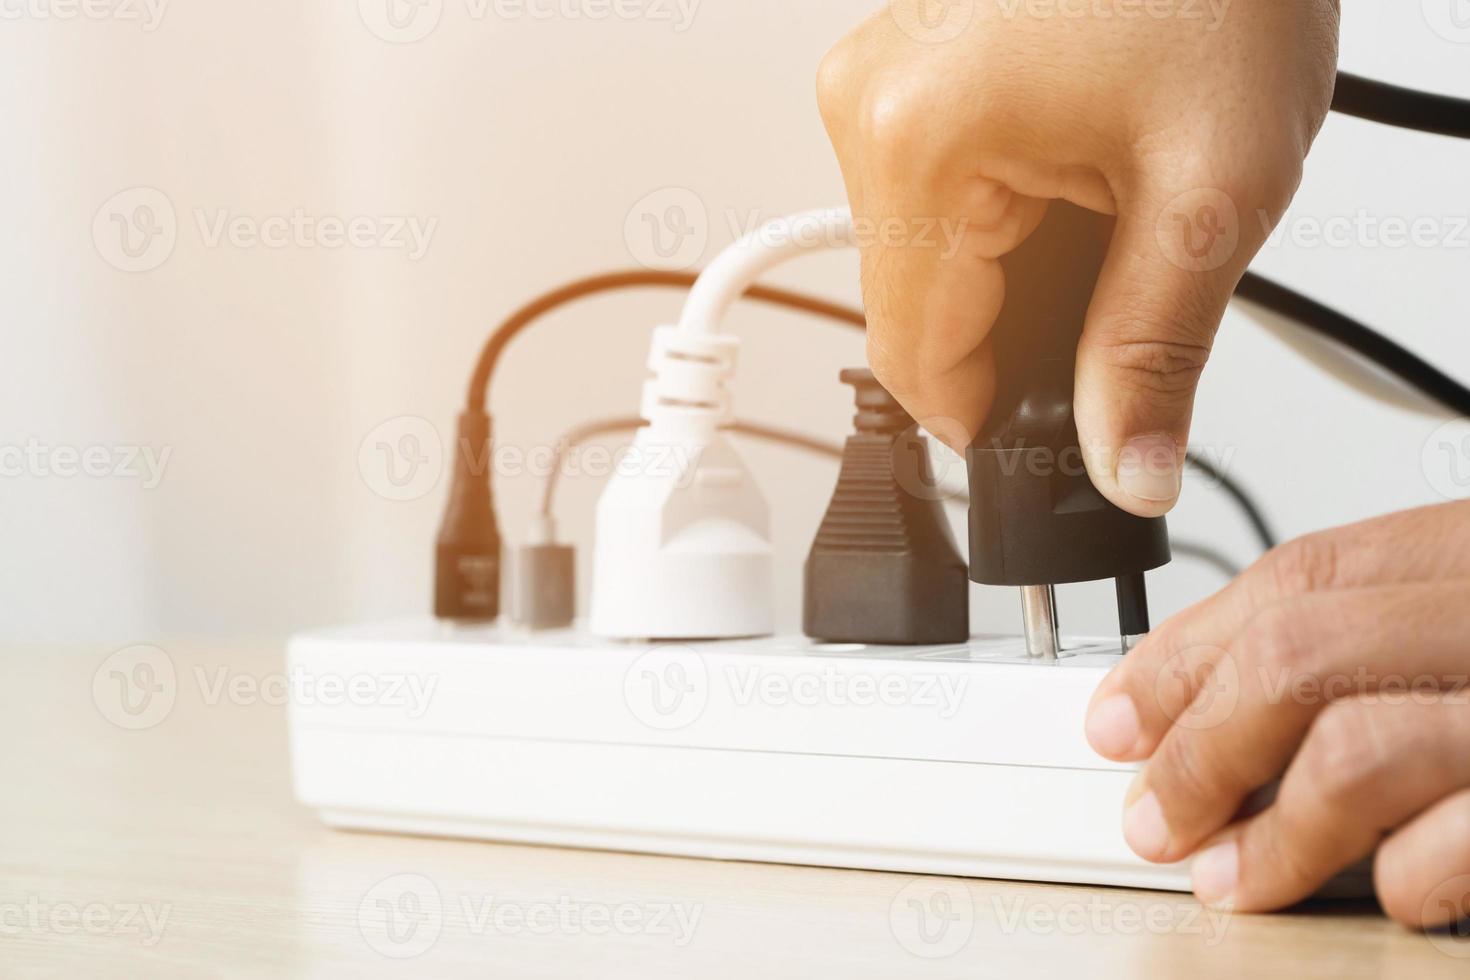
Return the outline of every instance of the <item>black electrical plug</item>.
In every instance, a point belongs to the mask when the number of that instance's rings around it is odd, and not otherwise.
[[[913,420],[867,370],[842,371],[841,380],[856,389],[856,433],[847,440],[836,490],[805,564],[804,633],[828,642],[916,645],[965,642],[969,635],[968,584],[964,563],[953,541],[939,495],[934,493],[926,442]]]
[[[501,539],[495,516],[490,479],[492,443],[491,420],[485,412],[467,411],[459,417],[450,495],[436,545],[435,592],[435,616],[444,620],[493,621],[500,612]]]
[[[970,449],[970,578],[982,584],[1022,587],[1029,649],[1034,656],[1056,656],[1054,585],[1115,578],[1119,593],[1120,631],[1126,648],[1131,634],[1148,630],[1143,573],[1166,564],[1171,557],[1165,520],[1132,516],[1105,499],[1088,478],[1073,409],[1077,345],[1113,232],[1114,219],[1056,200],[1038,229],[1016,250],[1001,260],[1006,284],[1004,306],[990,335],[998,371],[996,393],[985,427]]]

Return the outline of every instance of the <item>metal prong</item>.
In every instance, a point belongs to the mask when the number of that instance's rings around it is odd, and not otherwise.
[[[1031,659],[1057,660],[1060,650],[1060,646],[1055,591],[1053,585],[1021,587],[1023,622],[1027,654]]]

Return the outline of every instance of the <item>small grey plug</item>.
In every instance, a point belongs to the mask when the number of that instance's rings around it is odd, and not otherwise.
[[[540,517],[533,525],[526,545],[515,551],[512,578],[511,618],[515,625],[534,630],[551,630],[571,627],[575,618],[575,549],[571,546],[556,543],[550,518]]]

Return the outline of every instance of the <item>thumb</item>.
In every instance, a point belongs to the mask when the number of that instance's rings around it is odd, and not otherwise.
[[[1239,213],[1230,196],[1218,190],[1202,189],[1173,195],[1146,196],[1122,210],[1089,310],[1079,345],[1074,406],[1079,435],[1090,476],[1101,493],[1120,508],[1141,516],[1160,516],[1172,508],[1179,496],[1196,389],[1225,309],[1250,257],[1242,246]]]

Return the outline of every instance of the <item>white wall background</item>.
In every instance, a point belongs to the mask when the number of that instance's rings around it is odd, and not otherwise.
[[[537,291],[578,275],[632,264],[624,220],[644,196],[668,187],[693,190],[709,214],[706,259],[733,236],[726,215],[774,214],[840,200],[841,184],[815,110],[812,79],[820,54],[876,0],[698,0],[686,31],[665,20],[475,16],[476,0],[444,0],[437,28],[415,43],[386,43],[368,28],[377,0],[169,1],[155,24],[125,18],[149,6],[127,3],[102,20],[36,2],[5,5],[0,31],[0,214],[4,342],[0,352],[0,447],[28,447],[43,460],[0,477],[0,639],[115,645],[175,636],[275,636],[309,624],[419,612],[428,604],[431,543],[446,487],[402,503],[373,492],[385,474],[358,465],[362,440],[389,419],[425,417],[449,440],[472,357],[491,322]],[[1340,248],[1283,237],[1256,266],[1375,325],[1469,379],[1470,146],[1333,118],[1321,138],[1287,227],[1366,214],[1368,223],[1431,217],[1449,241],[1397,248],[1364,236]],[[1281,530],[1293,534],[1439,498],[1445,475],[1420,463],[1435,423],[1370,404],[1318,376],[1239,314],[1231,314],[1204,386],[1195,435],[1263,495]],[[515,347],[495,393],[500,442],[528,447],[551,442],[570,423],[635,410],[648,329],[678,309],[672,294],[611,296],[564,311]],[[742,416],[841,438],[851,413],[835,372],[862,361],[861,339],[794,316],[742,308],[733,325],[747,341],[737,405]],[[1453,30],[1453,0],[1344,0],[1343,67],[1404,84],[1470,96],[1470,28]],[[395,249],[211,242],[205,227],[222,216],[257,223],[300,210],[304,215],[437,220],[428,251],[418,261]],[[747,453],[775,505],[786,616],[796,616],[800,562],[832,486],[831,464],[753,444]],[[163,193],[176,218],[177,244],[150,272],[120,272],[116,230],[93,236],[94,215],[116,194],[142,185]],[[1172,524],[1246,561],[1254,547],[1240,520],[1208,488],[1191,487]],[[171,455],[157,487],[125,474],[62,477],[63,447],[88,448],[112,470],[129,447]],[[779,281],[856,303],[855,260],[832,255],[783,270]],[[1182,563],[1153,577],[1157,606],[1174,610],[1218,584],[1210,571]],[[565,529],[586,542],[598,480],[569,479],[562,498]],[[503,530],[518,538],[535,499],[536,480],[500,481]],[[1108,629],[1108,593],[1084,588],[1064,613],[1074,628]],[[1011,595],[980,595],[981,626],[1013,627]]]

